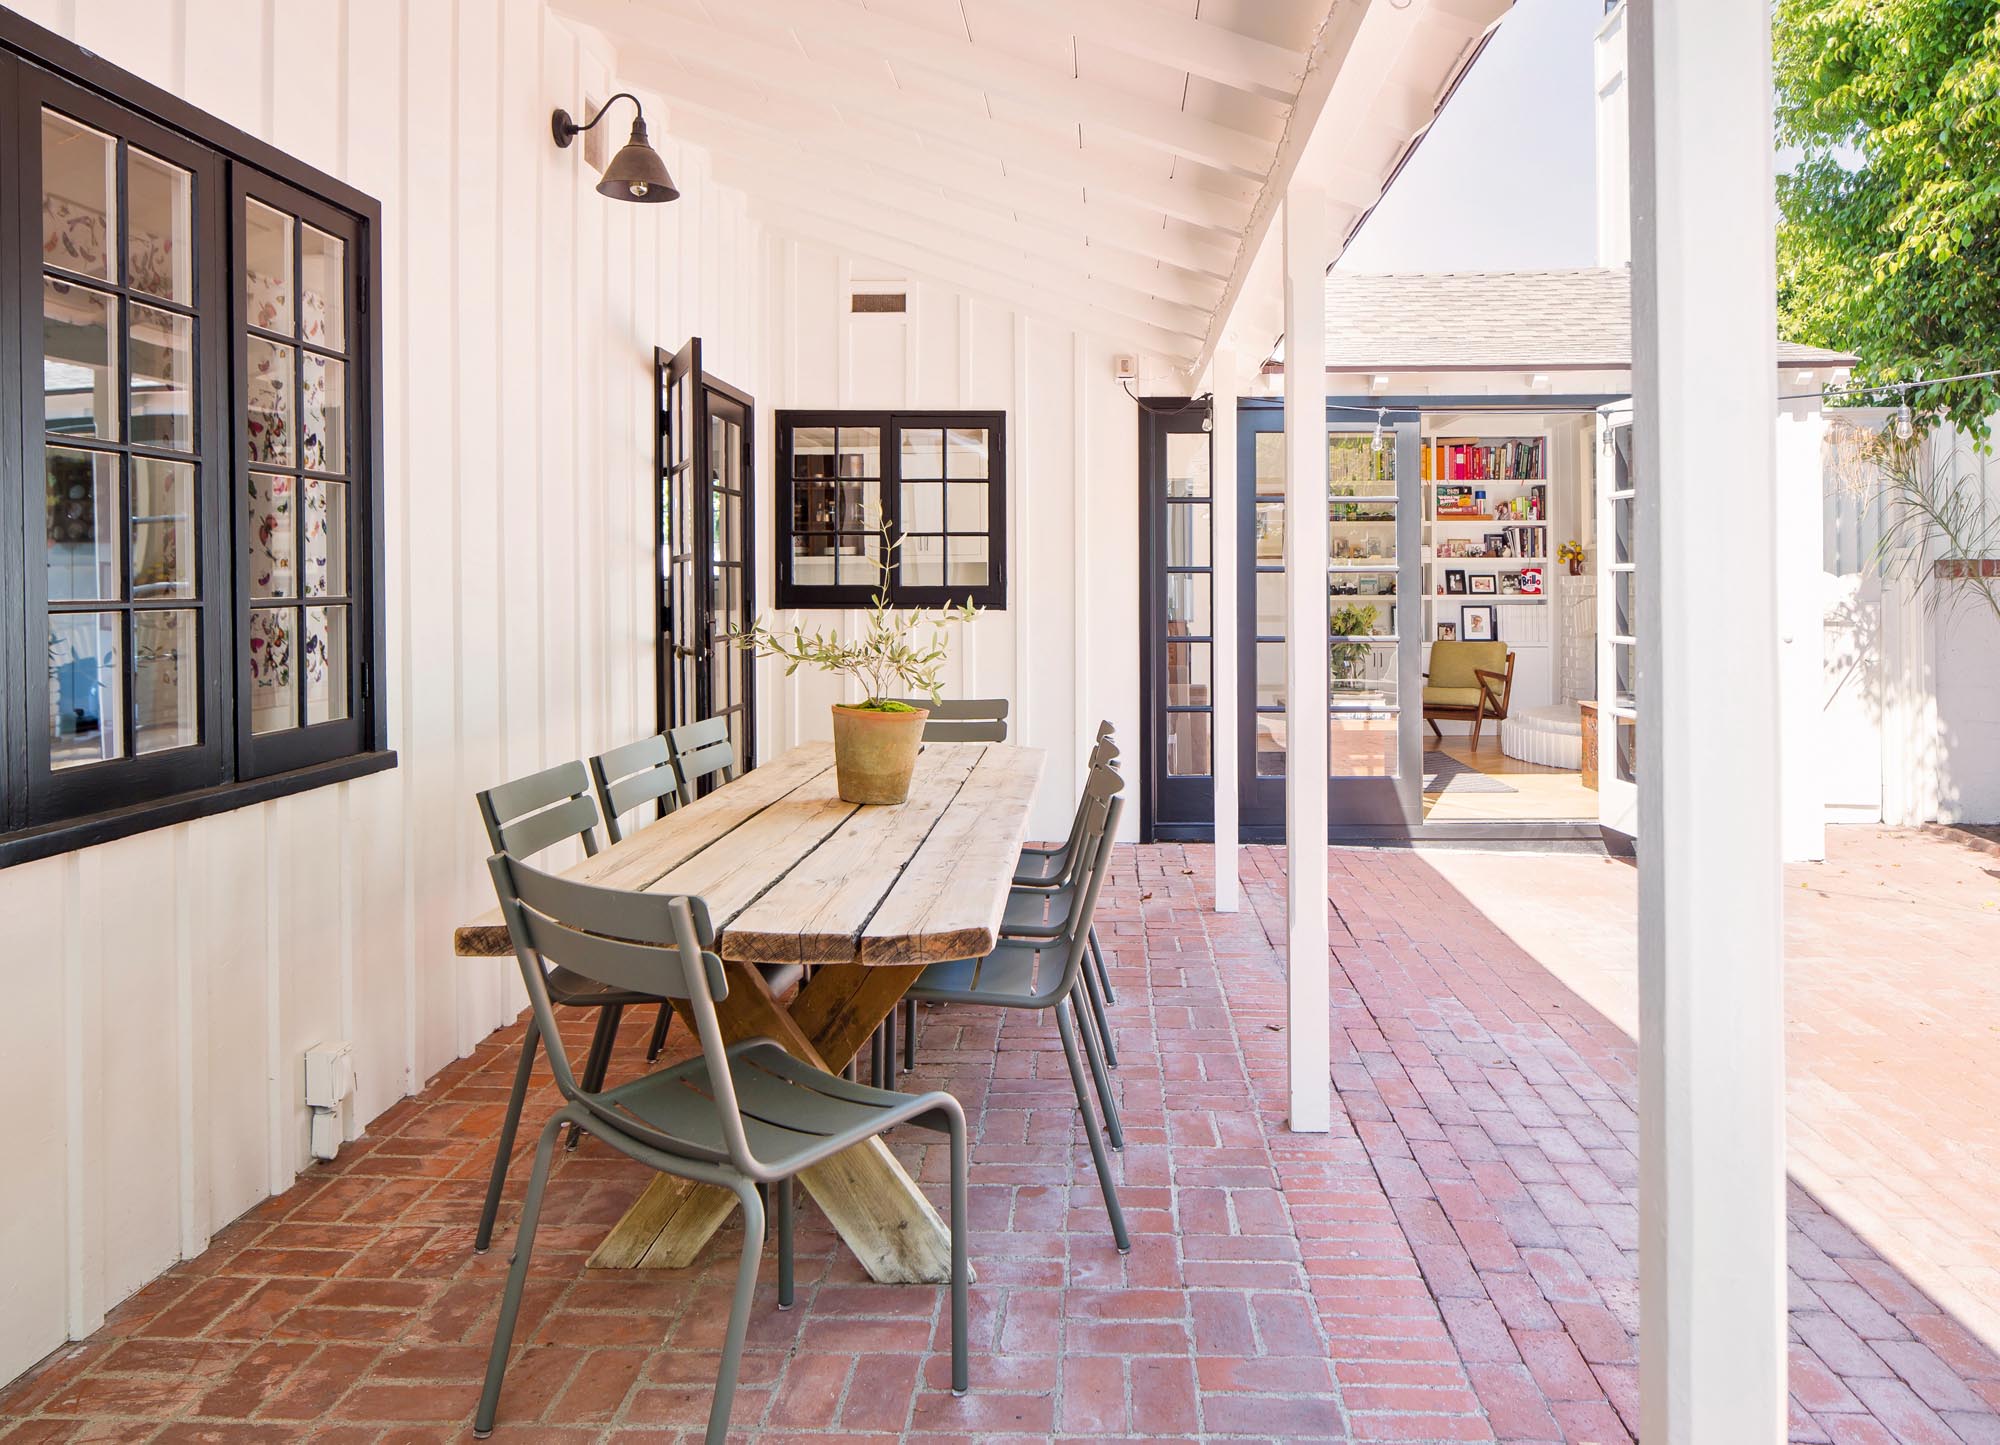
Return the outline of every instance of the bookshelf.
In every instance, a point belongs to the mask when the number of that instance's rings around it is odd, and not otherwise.
[[[1517,651],[1552,647],[1551,600],[1557,585],[1550,515],[1552,438],[1546,431],[1514,433],[1452,433],[1424,437],[1421,453],[1422,528],[1421,533],[1422,638],[1426,646],[1437,638],[1440,622],[1459,626],[1463,605],[1494,603],[1495,637]]]

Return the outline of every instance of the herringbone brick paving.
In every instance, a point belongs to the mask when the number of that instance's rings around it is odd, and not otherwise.
[[[1477,917],[1416,853],[1334,851],[1335,1131],[1295,1136],[1283,1128],[1282,853],[1246,849],[1246,912],[1209,913],[1207,850],[1163,845],[1121,850],[1104,929],[1121,995],[1116,1013],[1128,1147],[1117,1162],[1136,1247],[1123,1259],[1111,1247],[1055,1036],[1034,1018],[928,1010],[915,1085],[952,1088],[973,1120],[974,1393],[955,1401],[944,1386],[942,1290],[872,1286],[809,1205],[801,1210],[799,1309],[779,1315],[766,1282],[734,1416],[739,1438],[762,1441],[1270,1440],[1629,1441],[1636,1417],[1636,1123],[1631,1042]],[[369,1136],[223,1232],[208,1251],[139,1293],[99,1332],[0,1394],[0,1440],[435,1440],[464,1439],[507,1251],[474,1257],[469,1242],[520,1029],[501,1032],[377,1122]],[[583,1261],[644,1182],[641,1172],[588,1141],[555,1171],[502,1414],[503,1434],[546,1441],[699,1439],[735,1247],[728,1226],[711,1261],[690,1270],[607,1274]],[[1793,1439],[1838,1442],[2000,1441],[2000,1362],[1811,1199],[1792,1194]],[[926,1186],[942,1191],[942,1153],[915,1132],[894,1144]],[[628,1025],[621,1069],[637,1069],[644,1028]],[[557,1102],[544,1074],[525,1129]]]

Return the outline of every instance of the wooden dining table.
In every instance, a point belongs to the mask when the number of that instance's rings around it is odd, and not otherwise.
[[[1043,764],[1042,750],[1002,744],[925,744],[905,804],[857,805],[839,799],[830,743],[796,747],[565,870],[564,876],[605,886],[704,898],[730,985],[716,1009],[727,1039],[770,1036],[802,1060],[842,1072],[929,963],[983,955],[995,944]],[[949,1236],[943,1221],[879,1138],[802,1172],[801,1181],[874,1280],[891,1283],[940,1283],[949,1278]],[[662,1175],[655,1178],[591,1256],[591,1265],[612,1268],[690,1265],[735,1205],[728,1191]],[[497,908],[455,932],[456,953],[480,958],[512,955],[512,943]],[[788,1001],[773,995],[756,963],[812,964],[812,975]]]

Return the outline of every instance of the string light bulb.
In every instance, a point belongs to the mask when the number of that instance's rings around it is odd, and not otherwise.
[[[1905,396],[1899,407],[1894,422],[1895,435],[1899,441],[1908,442],[1913,438],[1915,429],[1911,408]]]
[[[1386,410],[1377,410],[1371,441],[1372,451],[1379,454],[1384,450],[1384,420],[1386,416]]]

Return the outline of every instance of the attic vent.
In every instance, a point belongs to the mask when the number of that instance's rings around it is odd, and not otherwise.
[[[905,313],[907,309],[907,293],[900,292],[856,292],[851,295],[851,312],[856,314],[871,313]]]

